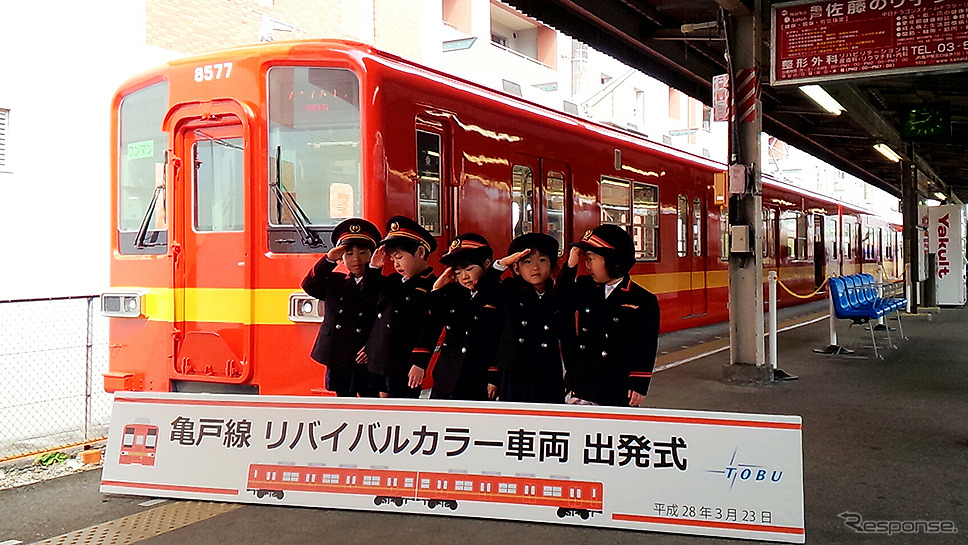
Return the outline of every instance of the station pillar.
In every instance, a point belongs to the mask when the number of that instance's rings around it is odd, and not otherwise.
[[[729,278],[730,362],[724,367],[723,378],[728,381],[765,383],[773,380],[773,371],[765,362],[762,240],[761,151],[760,140],[762,113],[760,101],[760,47],[762,35],[761,23],[756,13],[730,13],[726,20],[731,104],[729,148],[728,196],[730,235]]]
[[[918,308],[920,257],[922,238],[920,230],[921,221],[918,208],[918,190],[917,169],[915,163],[909,159],[913,154],[909,144],[907,158],[901,160],[902,205],[904,268],[904,278],[910,313],[917,313]]]

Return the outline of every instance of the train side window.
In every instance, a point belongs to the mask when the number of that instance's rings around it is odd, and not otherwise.
[[[677,257],[686,257],[688,253],[689,214],[688,207],[688,198],[684,195],[678,195],[677,214]]]
[[[721,250],[720,259],[723,261],[727,261],[729,257],[729,234],[728,211],[728,207],[720,207],[720,219],[719,223],[720,227],[720,242]]]
[[[414,486],[414,478],[405,478],[404,487],[407,488],[413,488]]]
[[[512,214],[513,238],[533,231],[534,219],[533,194],[534,190],[533,173],[530,167],[522,165],[515,165],[512,170]]]
[[[601,180],[600,189],[600,198],[602,219],[602,223],[609,223],[624,226],[629,220],[629,214],[630,208],[629,195],[630,185],[627,181],[611,179],[605,179]]]
[[[600,185],[600,196],[602,223],[609,223],[621,226],[632,236],[635,247],[635,256],[637,260],[658,260],[658,215],[658,188],[652,185],[613,178],[602,178]]]
[[[244,160],[244,143],[243,138],[213,139],[197,140],[194,146],[194,174],[193,185],[194,229],[199,232],[227,232],[243,230]],[[199,131],[199,136],[205,136]]]
[[[633,205],[632,224],[632,237],[635,245],[636,259],[641,260],[654,261],[658,260],[659,254],[658,244],[659,238],[659,220],[658,187],[644,183],[634,182],[632,200]]]
[[[169,136],[161,129],[163,120],[168,108],[168,84],[163,82],[130,93],[122,99],[119,115],[118,186],[118,203],[117,218],[119,251],[123,254],[166,254],[168,236],[165,170]]]
[[[430,480],[428,479],[421,479],[420,482],[420,488],[425,489],[431,488],[430,487]]]
[[[441,214],[441,181],[442,177],[441,164],[441,138],[440,134],[417,130],[417,173],[418,177],[417,200],[418,222],[433,235],[442,235]]]
[[[547,174],[545,188],[545,205],[547,217],[547,234],[555,238],[559,244],[559,256],[564,254],[566,246],[565,241],[565,182],[564,175],[560,172],[551,171]]]
[[[702,220],[704,215],[704,211],[702,206],[702,202],[698,197],[693,200],[692,230],[693,242],[693,255],[697,257],[701,257],[703,253],[702,248]]]

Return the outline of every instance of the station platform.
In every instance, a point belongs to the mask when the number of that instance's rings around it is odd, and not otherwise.
[[[729,360],[727,327],[720,325],[662,335],[660,355],[647,404],[651,407],[795,415],[803,419],[804,499],[807,543],[964,543],[968,529],[968,308],[947,308],[903,317],[904,341],[893,331],[896,349],[885,348],[886,335],[876,334],[882,359],[874,358],[868,330],[841,320],[837,325],[840,344],[856,351],[851,355],[831,356],[813,353],[829,343],[825,301],[781,311],[778,367],[799,379],[758,385],[722,382],[723,367]],[[100,494],[100,471],[88,471],[40,483],[0,491],[0,545],[39,543],[141,543],[145,545],[240,543],[300,544],[305,543],[413,543],[417,544],[552,543],[563,545],[586,543],[720,544],[753,542],[680,535],[448,517],[170,500]],[[945,521],[959,533],[887,533],[887,521]],[[845,513],[853,513],[854,528],[864,529],[856,520],[880,522],[863,533],[849,526]]]

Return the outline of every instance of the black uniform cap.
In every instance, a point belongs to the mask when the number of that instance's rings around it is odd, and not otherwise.
[[[390,218],[387,223],[387,234],[385,238],[379,242],[379,246],[395,240],[410,240],[425,248],[429,254],[435,251],[438,246],[434,237],[430,232],[415,221],[405,216],[397,215]]]
[[[600,255],[626,271],[630,269],[635,262],[635,252],[634,243],[631,237],[625,229],[617,225],[611,224],[602,224],[594,229],[587,231],[580,241],[570,244],[580,248]]]
[[[513,254],[526,249],[536,250],[550,258],[553,262],[558,257],[559,247],[558,241],[553,237],[547,234],[541,233],[527,233],[514,238],[508,248],[508,255]]]
[[[338,224],[334,229],[331,238],[332,243],[336,246],[341,246],[349,244],[354,244],[369,248],[372,250],[376,248],[377,244],[381,237],[381,235],[377,227],[367,220],[359,218],[349,218]]]
[[[483,236],[476,233],[466,233],[458,236],[451,243],[446,254],[440,257],[440,261],[443,265],[448,266],[461,261],[464,261],[484,266],[485,261],[491,259],[493,255],[493,251],[486,239]]]

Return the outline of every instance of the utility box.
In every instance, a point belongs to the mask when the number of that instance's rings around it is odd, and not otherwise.
[[[730,254],[752,253],[752,239],[751,234],[752,230],[750,226],[746,225],[732,225],[730,228]]]
[[[936,266],[933,272],[937,288],[937,304],[960,306],[968,302],[966,295],[966,243],[966,233],[968,229],[966,222],[966,209],[964,205],[946,205],[928,208],[928,253],[936,255]]]

